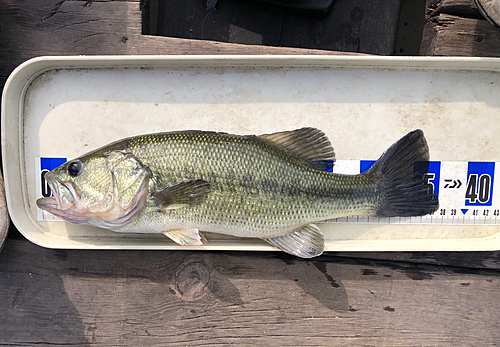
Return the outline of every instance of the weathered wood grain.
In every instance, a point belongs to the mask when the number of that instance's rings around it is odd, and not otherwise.
[[[334,346],[339,345],[402,346],[434,346],[495,345],[500,337],[498,326],[500,291],[499,272],[380,261],[326,257],[309,260],[294,258],[282,253],[191,252],[187,251],[68,251],[43,249],[23,240],[9,240],[0,256],[0,344],[29,346],[34,344],[151,346],[168,344],[174,346],[252,345],[267,346]]]
[[[484,19],[481,15],[474,1],[475,0],[427,0],[427,9],[426,14],[427,20],[440,14],[447,14],[467,18]]]
[[[372,260],[383,260],[401,262],[424,264],[429,264],[443,266],[476,269],[491,269],[500,270],[500,251],[483,252],[328,252],[326,256],[367,259]]]
[[[500,30],[496,30],[493,26],[484,19],[473,0],[428,0],[426,16],[428,21],[424,27],[423,37],[420,49],[420,55],[450,56],[472,56],[495,57],[500,56]]]
[[[298,43],[300,47],[316,48],[384,55],[393,55],[400,5],[400,1],[371,1],[358,0],[354,1],[336,1],[328,18],[315,22],[309,19],[293,17],[285,17],[282,28],[283,32],[292,32],[296,35],[281,35],[279,45],[293,47]]]
[[[328,15],[322,18],[284,14],[252,6],[241,1],[221,0],[219,9],[207,13],[203,1],[172,0],[168,2],[159,2],[158,35],[186,38],[206,39],[227,42],[235,42],[271,46],[299,47],[304,48],[332,50],[385,55],[393,55],[400,4],[400,0],[372,0],[336,1]]]
[[[447,56],[467,56],[496,57],[500,56],[500,30],[497,30],[485,20],[481,20],[466,18],[445,14],[440,14],[427,22],[424,28],[423,40],[421,44],[420,55]]]
[[[47,55],[92,55],[101,54],[105,55],[160,54],[337,54],[339,52],[272,47],[242,45],[227,43],[141,35],[141,20],[140,5],[138,1],[99,1],[42,0],[38,1],[0,1],[0,55],[2,59],[0,66],[0,85],[4,84],[7,77],[14,68],[24,61],[36,56]]]
[[[274,345],[325,346],[345,345],[398,346],[428,346],[496,345],[500,336],[498,331],[499,271],[470,268],[497,267],[499,253],[483,254],[482,262],[472,263],[459,260],[460,254],[448,262],[444,254],[350,254],[373,259],[350,258],[328,254],[310,261],[294,258],[281,253],[191,252],[58,251],[39,248],[23,239],[10,239],[0,257],[0,345],[22,346],[37,345],[114,345],[147,346],[151,345],[200,346],[232,344],[270,346]],[[140,16],[138,2],[102,2],[42,0],[36,2],[24,1],[0,1],[0,85],[12,68],[32,56],[54,54],[289,54],[303,53],[329,54],[333,52],[238,45],[140,35]],[[372,260],[383,256],[401,261]]]

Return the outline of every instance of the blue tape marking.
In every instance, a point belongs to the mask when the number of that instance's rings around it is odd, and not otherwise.
[[[467,184],[465,202],[465,206],[492,206],[494,177],[495,166],[495,162],[468,162]]]
[[[55,158],[43,157],[41,158],[40,159],[40,164],[41,170],[46,170],[50,171],[58,167],[63,164],[67,161],[67,158]]]
[[[329,160],[323,160],[322,159],[321,164],[325,166],[325,170],[323,171],[332,172],[333,172],[334,162],[335,161]]]
[[[360,163],[360,173],[362,173],[366,171],[371,168],[376,161],[377,160],[361,160]]]
[[[439,198],[439,190],[440,176],[441,162],[439,161],[430,161],[427,173],[427,182],[433,186],[434,191]]]

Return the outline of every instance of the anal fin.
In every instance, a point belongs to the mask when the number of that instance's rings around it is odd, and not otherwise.
[[[321,230],[315,224],[308,224],[293,231],[287,235],[271,239],[264,239],[269,243],[287,253],[303,258],[310,258],[318,256],[322,254],[324,250],[324,236]]]
[[[168,230],[162,233],[178,244],[183,245],[202,245],[207,241],[203,235],[198,232],[200,231],[196,228],[189,228],[184,229],[174,229]]]

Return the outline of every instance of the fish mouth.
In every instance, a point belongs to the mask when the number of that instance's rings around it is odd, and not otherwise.
[[[58,205],[59,207],[57,200],[53,197],[44,197],[46,198],[41,198],[36,201],[38,208],[42,209],[43,210],[54,209],[58,209]]]
[[[60,212],[74,208],[79,198],[75,188],[72,182],[64,182],[58,179],[52,172],[49,172],[44,176],[52,193],[52,197],[47,197],[41,198],[36,201],[38,207],[41,209],[60,216]]]

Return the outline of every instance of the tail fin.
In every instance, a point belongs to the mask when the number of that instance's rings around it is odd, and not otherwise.
[[[378,181],[382,196],[378,208],[373,215],[379,217],[412,216],[420,216],[433,213],[439,206],[438,198],[433,189],[426,179],[429,166],[429,149],[422,130],[415,130],[402,138],[390,147],[381,157],[365,174]]]

